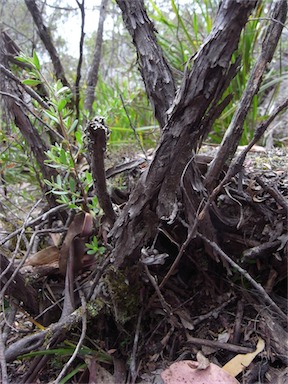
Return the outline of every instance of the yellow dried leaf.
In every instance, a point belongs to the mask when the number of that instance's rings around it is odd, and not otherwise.
[[[256,349],[254,352],[245,354],[238,354],[227,363],[221,368],[231,375],[235,377],[240,373],[246,368],[247,368],[256,356],[261,352],[262,352],[265,346],[265,343],[263,339],[259,338]]]

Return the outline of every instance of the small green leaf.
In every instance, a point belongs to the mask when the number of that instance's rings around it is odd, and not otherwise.
[[[18,61],[23,62],[29,64],[31,63],[31,60],[28,58],[20,56],[16,56],[15,59]]]
[[[61,99],[58,104],[57,107],[58,112],[61,112],[66,105],[67,104],[67,100],[65,99]]]
[[[55,189],[52,190],[53,194],[58,195],[67,195],[68,193],[68,191],[64,191],[54,190]]]
[[[46,111],[48,110],[44,110],[44,113],[52,120],[58,124],[59,124],[58,118],[53,115],[51,114],[53,113]]]
[[[56,182],[59,187],[62,187],[62,183],[61,176],[58,174],[56,178]]]
[[[35,49],[33,52],[33,62],[35,66],[38,71],[40,70],[40,64],[39,59],[37,55]]]
[[[63,93],[67,91],[70,91],[69,87],[65,86],[64,86],[60,88],[57,92],[58,95]]]
[[[42,83],[41,82],[40,80],[30,79],[26,79],[22,81],[23,84],[31,86],[35,86]]]
[[[75,133],[75,137],[76,141],[79,145],[82,145],[83,143],[83,135],[80,131],[76,131]]]
[[[69,181],[70,190],[73,194],[74,193],[76,188],[75,189],[76,185],[74,178],[70,178]]]
[[[69,134],[74,131],[75,127],[76,128],[78,124],[78,119],[76,119],[71,126],[68,131],[68,135]],[[76,132],[75,133],[76,135]]]
[[[67,155],[64,149],[62,148],[59,154],[59,160],[61,164],[67,165],[68,161],[67,160]]]

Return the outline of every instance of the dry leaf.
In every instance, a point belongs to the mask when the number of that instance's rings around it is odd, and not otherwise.
[[[254,352],[245,354],[239,354],[233,358],[226,364],[223,367],[224,370],[231,375],[235,377],[240,373],[247,368],[256,356],[261,352],[262,352],[265,346],[265,343],[263,339],[259,338],[256,349]]]
[[[29,257],[25,263],[25,266],[41,266],[54,263],[59,261],[59,249],[55,246],[50,246],[46,248],[39,251],[33,255]]]
[[[74,257],[77,259],[74,262],[75,270],[81,269],[82,259],[84,255],[86,238],[92,234],[93,230],[93,218],[91,214],[83,212],[79,212],[74,218],[69,227],[64,241],[60,251],[59,263],[59,267],[61,274],[65,275],[69,256],[69,252],[72,246],[74,249]]]
[[[197,360],[199,364],[198,365],[197,369],[199,370],[203,370],[208,368],[210,364],[209,359],[205,357],[201,351],[198,351],[196,355]]]

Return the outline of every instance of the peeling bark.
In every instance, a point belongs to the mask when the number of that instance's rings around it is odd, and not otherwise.
[[[167,111],[170,107],[173,101],[176,92],[174,81],[170,67],[163,55],[162,49],[158,44],[154,26],[147,14],[145,9],[143,0],[117,0],[117,3],[121,9],[124,22],[133,40],[137,53],[140,71],[146,88],[146,91],[154,111],[155,116],[159,123],[162,129],[167,121]]]

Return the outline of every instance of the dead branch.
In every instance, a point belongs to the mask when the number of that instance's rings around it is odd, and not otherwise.
[[[191,337],[189,335],[188,340],[185,344],[188,346],[195,345],[203,346],[204,345],[212,348],[228,350],[235,353],[249,353],[254,352],[252,348],[245,347],[233,344],[221,342],[220,341],[208,340],[199,338]]]
[[[1,370],[0,379],[2,383],[3,384],[7,384],[9,383],[8,378],[7,366],[5,356],[5,351],[4,353],[5,347],[3,340],[3,337],[2,328],[1,326],[0,333],[0,360]]]
[[[87,125],[88,147],[94,186],[98,199],[100,207],[102,208],[106,216],[106,218],[110,227],[114,224],[116,216],[114,211],[110,197],[107,190],[106,178],[104,160],[104,156],[106,149],[106,143],[107,137],[109,133],[107,128],[104,123],[103,118],[96,117]]]
[[[54,323],[52,324],[44,330],[38,332],[38,333],[27,336],[8,346],[5,352],[5,356],[8,363],[14,360],[20,355],[36,350],[41,347],[47,338],[59,333],[64,336],[71,328],[75,327],[78,323],[82,321],[83,314],[81,307],[72,313],[60,322]]]

